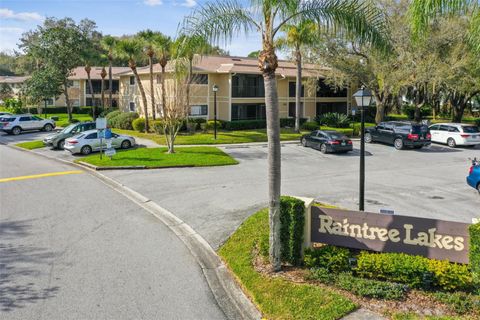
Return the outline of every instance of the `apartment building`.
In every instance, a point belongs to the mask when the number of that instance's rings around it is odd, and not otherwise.
[[[190,104],[190,116],[213,119],[214,110],[214,95],[212,89],[214,84],[218,86],[217,99],[217,118],[226,121],[265,119],[265,96],[263,78],[258,68],[258,60],[254,58],[219,56],[206,56],[198,59],[194,66],[194,79],[191,87]],[[351,89],[335,90],[325,84],[323,72],[327,71],[312,65],[305,65],[303,69],[304,83],[302,90],[302,117],[312,119],[317,115],[332,112],[347,113],[351,109],[352,99]],[[295,117],[296,65],[288,61],[279,61],[279,66],[276,73],[281,118]],[[142,98],[135,78],[131,70],[119,74],[119,108],[126,112],[137,112],[142,115],[143,111]],[[141,67],[137,69],[147,96],[149,116],[154,108],[157,115],[161,109],[161,67],[157,64],[153,67],[154,75],[154,91],[156,106],[152,109],[150,84],[149,67]],[[167,77],[170,69],[167,65]]]

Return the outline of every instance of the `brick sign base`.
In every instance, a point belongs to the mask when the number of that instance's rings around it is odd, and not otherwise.
[[[447,260],[460,263],[468,264],[469,240],[468,228],[469,224],[463,223],[405,216],[379,214],[366,212],[323,208],[312,205],[311,210],[311,242],[330,244],[344,247],[382,252],[393,252],[424,256],[432,259]]]

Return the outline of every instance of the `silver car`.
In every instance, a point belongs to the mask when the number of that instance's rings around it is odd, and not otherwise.
[[[65,140],[64,149],[74,154],[80,153],[84,155],[87,155],[94,151],[100,151],[100,139],[98,136],[98,130],[88,130]],[[126,149],[133,147],[136,143],[134,138],[130,136],[123,135],[112,133],[111,144],[112,148],[119,149],[117,148]],[[107,149],[107,141],[104,139],[102,139],[103,150]]]
[[[48,132],[53,130],[56,126],[54,121],[50,119],[44,119],[34,115],[26,114],[18,115],[2,116],[0,120],[0,130],[1,130],[9,134],[19,135],[22,131],[39,130],[46,131]]]

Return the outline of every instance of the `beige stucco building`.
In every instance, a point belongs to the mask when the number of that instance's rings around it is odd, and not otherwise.
[[[213,119],[214,111],[214,102],[213,85],[218,85],[217,100],[217,117],[221,120],[227,121],[265,119],[265,106],[263,78],[258,68],[258,59],[222,56],[206,56],[198,59],[194,66],[194,79],[191,90],[190,101],[190,116]],[[306,65],[303,69],[304,83],[302,117],[312,119],[317,115],[329,112],[348,113],[351,107],[352,95],[349,89],[335,91],[323,82],[322,70],[312,65]],[[280,61],[276,72],[281,118],[295,117],[295,83],[296,67],[294,63],[287,61]],[[119,108],[126,112],[137,112],[143,116],[143,107],[139,87],[132,72],[128,71],[119,74]],[[154,91],[156,107],[152,109],[150,84],[149,67],[141,67],[137,69],[147,96],[149,117],[154,109],[158,115],[161,108],[161,68],[157,63],[154,67]]]

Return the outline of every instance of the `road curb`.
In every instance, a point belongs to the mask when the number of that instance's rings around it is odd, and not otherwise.
[[[214,296],[216,301],[228,319],[261,319],[261,314],[244,293],[224,263],[205,239],[190,226],[171,212],[165,209],[150,199],[111,178],[104,175],[92,168],[73,162],[48,156],[11,145],[6,145],[12,148],[78,167],[83,169],[116,191],[122,194],[153,215],[168,227],[186,246],[201,268],[207,282]]]

